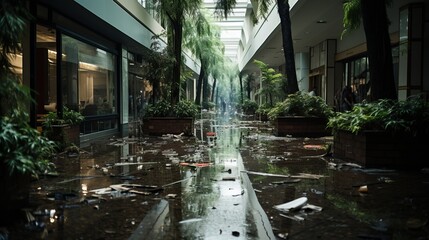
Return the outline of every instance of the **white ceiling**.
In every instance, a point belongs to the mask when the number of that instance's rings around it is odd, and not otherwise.
[[[327,39],[339,39],[343,28],[342,19],[343,17],[342,0],[299,0],[293,7],[290,12],[292,27],[292,36],[294,43],[294,49],[295,53],[302,52],[309,52],[310,46],[314,46]],[[228,16],[227,20],[218,21],[217,24],[220,25],[223,33],[221,39],[225,44],[227,48],[226,56],[230,57],[233,61],[237,61],[237,51],[241,35],[241,30],[246,9],[251,1],[243,0],[237,0],[237,4],[234,10],[235,15]],[[266,63],[270,66],[275,67],[282,65],[285,61],[282,49],[282,37],[279,25],[272,34],[268,36],[266,41],[253,57]],[[256,66],[250,61],[242,70],[248,72],[257,70]],[[215,0],[203,0],[206,7],[213,10]],[[327,21],[324,23],[317,23],[321,20]],[[273,10],[277,13],[277,7]],[[240,33],[236,34],[237,30]]]

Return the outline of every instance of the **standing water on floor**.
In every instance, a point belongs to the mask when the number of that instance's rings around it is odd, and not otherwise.
[[[404,171],[389,169],[368,169],[336,159],[328,150],[333,137],[310,138],[274,137],[270,124],[257,121],[239,121],[225,118],[215,119],[207,118],[196,121],[194,136],[171,135],[129,138],[111,138],[82,149],[79,155],[60,154],[53,160],[57,169],[57,174],[47,174],[31,184],[29,206],[24,206],[19,214],[20,221],[0,229],[0,237],[7,236],[12,239],[220,239],[429,239],[429,175],[427,169],[412,171]],[[306,207],[284,211],[275,207],[298,199],[306,199]]]

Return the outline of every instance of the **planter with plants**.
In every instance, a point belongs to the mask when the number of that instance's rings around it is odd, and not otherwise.
[[[43,132],[44,136],[57,143],[58,150],[64,150],[71,146],[80,146],[80,123],[84,120],[84,116],[80,113],[70,109],[64,106],[62,117],[59,116],[57,112],[49,112],[45,118],[43,122]]]
[[[177,134],[183,134],[189,136],[193,135],[194,120],[198,113],[199,113],[197,105],[191,101],[186,100],[182,100],[173,107],[166,101],[160,101],[154,104],[148,105],[145,111],[143,122],[143,133],[150,135]]]
[[[317,96],[312,96],[306,93],[297,92],[297,93],[289,95],[285,101],[277,103],[268,113],[268,117],[274,126],[274,134],[278,136],[284,136],[288,135],[296,137],[318,137],[330,135],[331,131],[327,127],[328,118],[333,115],[333,111],[331,107],[327,105],[323,99]]]
[[[247,99],[243,101],[243,102],[239,107],[241,111],[242,120],[245,120],[254,119],[255,117],[256,110],[258,109],[258,105],[255,101]]]
[[[424,157],[424,152],[429,134],[429,105],[427,101],[416,96],[405,101],[381,100],[355,105],[352,111],[335,113],[337,114],[329,119],[328,126],[332,128],[334,135],[334,139],[333,152],[335,157],[341,159],[359,164],[364,167],[376,167],[399,168],[403,169],[423,167],[429,165]]]
[[[261,121],[268,121],[268,115],[269,111],[274,107],[267,103],[264,104],[261,104],[256,111],[257,119]]]

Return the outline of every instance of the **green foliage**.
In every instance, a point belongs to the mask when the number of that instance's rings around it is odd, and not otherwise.
[[[243,113],[252,114],[254,114],[258,108],[258,104],[254,101],[252,100],[246,99],[240,106]]]
[[[174,116],[179,117],[194,117],[199,113],[197,105],[194,102],[186,100],[183,100],[179,102],[173,107],[173,112]]]
[[[42,136],[41,137],[38,131],[22,121],[16,121],[16,118],[12,117],[2,117],[0,121],[0,164],[6,164],[8,171],[10,175],[17,174],[29,174],[36,177],[41,173],[51,170],[53,166],[48,159],[54,154],[55,143]]]
[[[213,102],[209,101],[204,101],[202,104],[202,108],[205,109],[212,109],[216,106],[215,105]]]
[[[71,125],[78,125],[84,120],[84,116],[80,113],[76,111],[70,109],[64,106],[63,111],[63,116],[61,119],[57,113],[58,112],[49,112],[45,119],[44,123],[43,121],[43,126],[48,129],[53,125],[62,125],[66,124]]]
[[[357,104],[353,107],[352,111],[346,112],[339,112],[329,119],[328,124],[334,131],[340,130],[349,131],[357,134],[361,131],[368,130],[386,130],[393,133],[409,133],[415,136],[420,135],[424,136],[429,134],[429,103],[423,99],[417,97],[413,97],[403,101],[398,101],[383,99],[374,102]]]
[[[312,96],[306,93],[297,92],[289,95],[285,101],[277,103],[268,113],[268,119],[273,120],[280,116],[304,116],[323,117],[328,118],[333,115],[333,111],[331,107],[327,105],[325,101],[321,97],[317,96]]]
[[[198,106],[194,103],[191,101],[185,100],[179,101],[176,105],[172,107],[168,101],[164,100],[163,100],[153,104],[149,104],[146,109],[145,112],[144,116],[145,118],[152,117],[195,117],[198,113]]]
[[[254,60],[253,63],[258,66],[261,72],[261,83],[262,81],[261,87],[259,90],[258,94],[263,95],[268,98],[271,105],[273,105],[274,100],[275,98],[280,99],[283,97],[282,92],[283,86],[282,88],[283,80],[283,74],[282,74],[278,72],[274,69],[269,67],[268,65],[263,62],[258,60]]]
[[[12,70],[11,56],[21,51],[22,36],[27,22],[30,18],[29,14],[26,8],[27,1],[19,0],[9,1],[3,0],[0,9],[0,114],[0,170],[6,170],[9,175],[32,175],[37,177],[39,174],[50,170],[52,165],[48,159],[51,157],[54,152],[55,144],[39,134],[39,132],[28,124],[29,118],[27,112],[30,103],[35,101],[31,97],[29,88],[21,84],[21,79]]]
[[[264,104],[259,105],[258,109],[256,111],[257,114],[259,114],[263,115],[268,116],[269,111],[274,107],[272,106],[268,103],[264,103]]]
[[[159,101],[154,104],[148,104],[144,115],[146,117],[164,117],[171,116],[171,112],[172,112],[170,103],[169,102],[165,100],[160,100],[162,101]]]

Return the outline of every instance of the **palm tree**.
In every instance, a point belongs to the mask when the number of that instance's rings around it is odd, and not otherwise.
[[[175,60],[172,69],[171,92],[171,100],[170,98],[171,105],[176,105],[180,98],[180,84],[182,65],[182,52],[183,30],[184,22],[186,18],[192,18],[197,11],[201,8],[201,0],[154,0],[153,2],[155,7],[160,15],[161,19],[167,23],[167,28],[169,48]]]
[[[390,3],[390,0],[377,1],[365,0],[349,0],[344,3],[344,20],[345,32],[356,29],[360,27],[360,21],[362,18],[366,39],[368,52],[370,79],[370,100],[372,101],[380,99],[397,99],[397,94],[393,72],[393,65],[391,44],[388,29],[388,19],[386,11],[386,4]]]
[[[201,89],[203,96],[203,102],[209,102],[209,91],[208,80],[210,75],[216,80],[219,76],[219,72],[223,65],[224,60],[223,53],[224,46],[219,37],[220,33],[219,28],[213,25],[205,12],[201,10],[195,13],[194,18],[186,20],[184,25],[185,39],[184,38],[185,45],[200,61],[200,72],[197,84],[195,103],[199,105],[201,104]],[[215,87],[215,81],[213,88]]]
[[[286,94],[291,94],[295,93],[299,91],[296,73],[295,64],[293,43],[292,36],[290,15],[289,12],[290,8],[288,0],[276,0],[280,21],[283,42],[282,43],[285,60],[286,69],[287,83]],[[236,3],[236,0],[217,0],[216,8],[218,12],[220,11],[225,18],[227,17],[229,12],[231,12]],[[260,16],[265,17],[269,10],[269,6],[272,4],[273,0],[253,0],[254,7],[257,11],[256,16]]]
[[[262,95],[265,95],[267,99],[268,98],[270,106],[274,106],[273,98],[281,99],[280,98],[280,89],[281,81],[283,80],[283,76],[282,74],[277,72],[275,69],[268,67],[268,65],[263,62],[258,60],[254,60],[254,64],[255,64],[259,67],[261,71],[261,75],[262,85],[258,93],[262,98]]]

